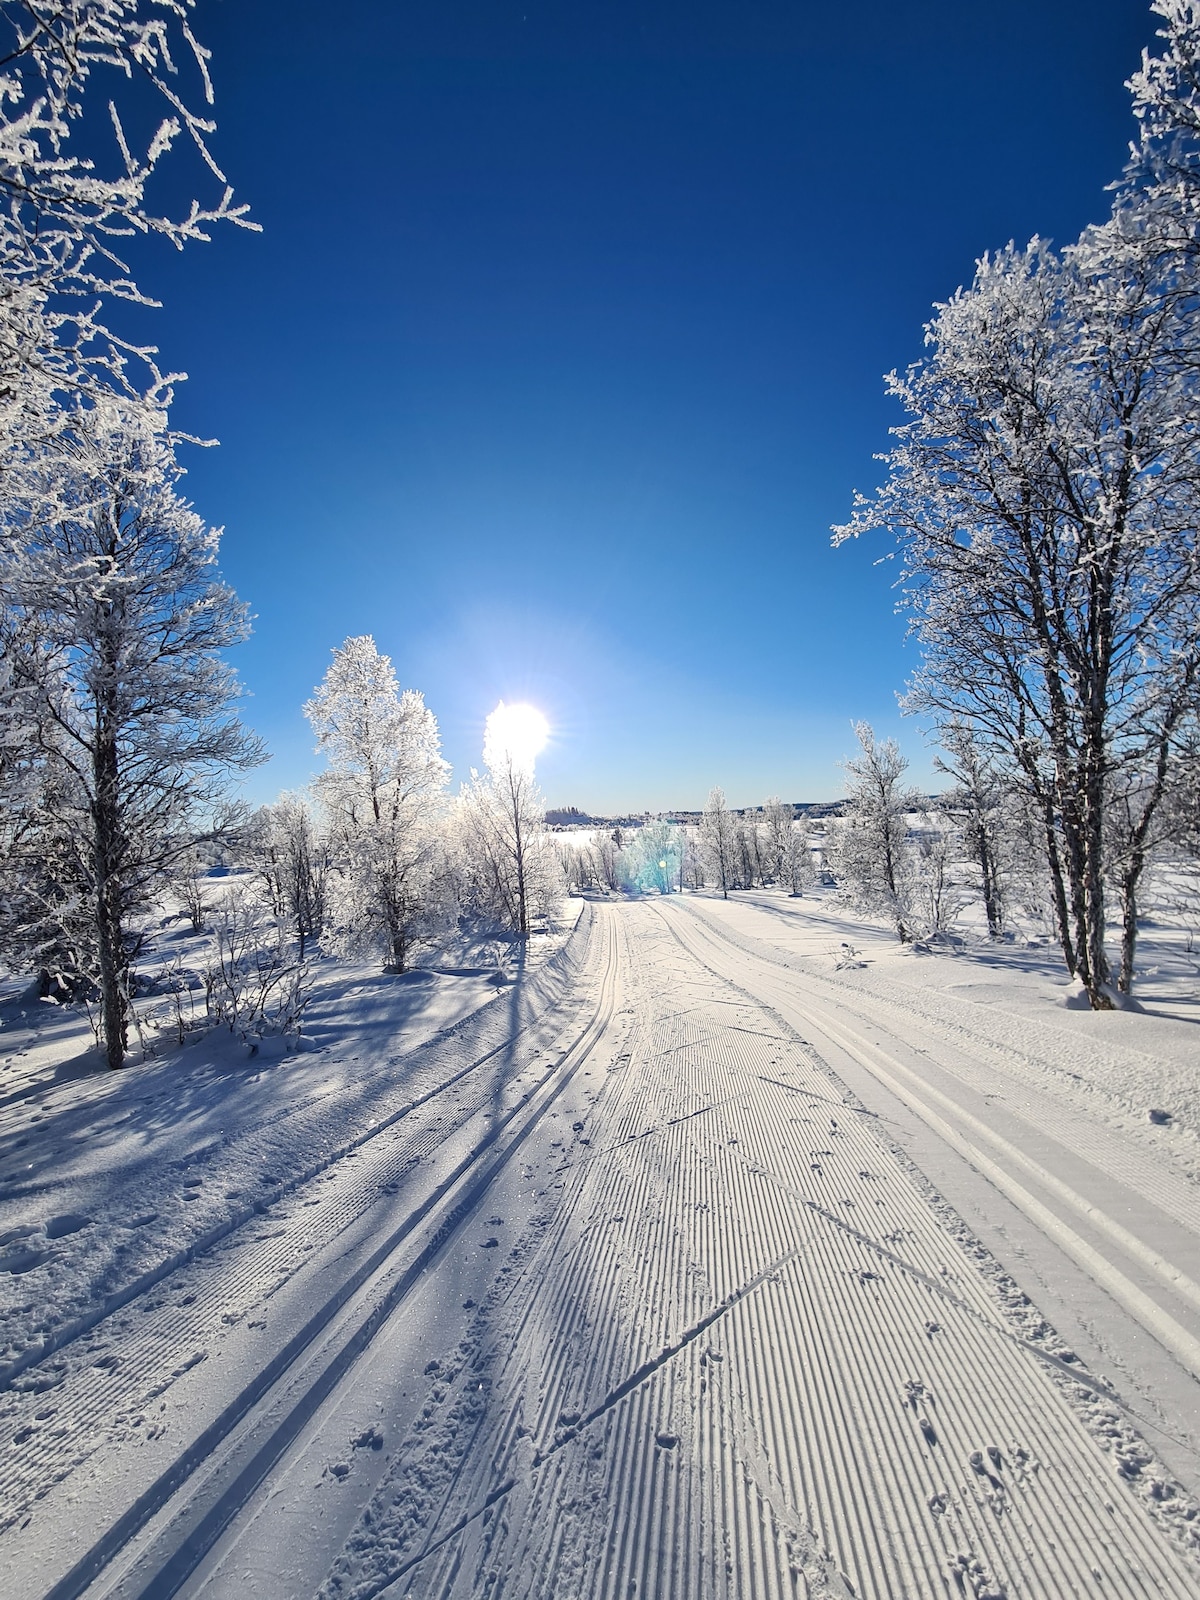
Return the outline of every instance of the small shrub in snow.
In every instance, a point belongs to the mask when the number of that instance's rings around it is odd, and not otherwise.
[[[309,968],[295,958],[272,918],[245,893],[232,897],[213,919],[213,946],[204,977],[207,1021],[214,1026],[223,1025],[245,1042],[264,1034],[298,1034],[303,1013],[312,996]]]

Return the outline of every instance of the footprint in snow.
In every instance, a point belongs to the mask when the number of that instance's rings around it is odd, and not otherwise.
[[[0,1235],[0,1249],[13,1243],[26,1238],[37,1232],[36,1225],[25,1225],[8,1230]]]
[[[49,1259],[50,1252],[33,1249],[13,1252],[0,1258],[0,1271],[4,1271],[16,1276],[34,1270]]]
[[[45,1232],[48,1239],[56,1240],[77,1232],[89,1225],[91,1219],[86,1216],[75,1214],[65,1214],[51,1219],[46,1225]]]

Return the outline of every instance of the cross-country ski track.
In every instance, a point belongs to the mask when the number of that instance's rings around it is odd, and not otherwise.
[[[261,1209],[11,1375],[2,1419],[0,1589],[17,1597],[337,1597],[820,1597],[884,1600],[1200,1596],[1194,1506],[1136,1432],[1137,1408],[1079,1361],[987,1252],[890,1132],[896,1103],[1111,1299],[1187,1385],[1200,1369],[1199,1203],[1181,1172],[1149,1169],[1125,1145],[1028,1082],[1010,1103],[994,1095],[1000,1065],[932,1021],[904,1023],[881,1001],[810,973],[715,900],[668,899],[592,906],[572,984],[469,1062],[422,1050],[419,1082],[376,1127],[311,1165],[265,1213]]]

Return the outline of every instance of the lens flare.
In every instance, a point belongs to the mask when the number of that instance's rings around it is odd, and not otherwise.
[[[523,703],[508,705],[501,701],[487,719],[484,748],[484,761],[490,767],[510,763],[514,767],[532,773],[536,758],[548,741],[550,729],[546,719],[535,707]]]

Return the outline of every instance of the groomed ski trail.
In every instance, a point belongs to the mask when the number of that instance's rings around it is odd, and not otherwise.
[[[1121,1398],[1029,1331],[1037,1315],[998,1287],[877,1126],[781,1014],[748,995],[749,955],[735,973],[728,945],[688,938],[685,909],[668,902],[601,907],[597,915],[618,928],[633,1032],[587,1117],[553,1141],[545,1121],[532,1131],[520,1165],[499,1173],[485,1203],[512,1216],[525,1203],[525,1228],[477,1301],[458,1341],[420,1369],[432,1316],[471,1280],[469,1256],[441,1261],[414,1298],[356,1371],[354,1394],[333,1395],[184,1590],[209,1597],[319,1593],[323,1600],[372,1600],[375,1595],[459,1597],[855,1597],[860,1600],[1189,1597],[1200,1593],[1192,1507],[1123,1423],[1117,1450],[1105,1449],[1104,1417],[1121,1422]],[[376,1414],[384,1434],[377,1451],[347,1451],[345,1434]],[[402,1347],[411,1358],[402,1392],[394,1370]]]

